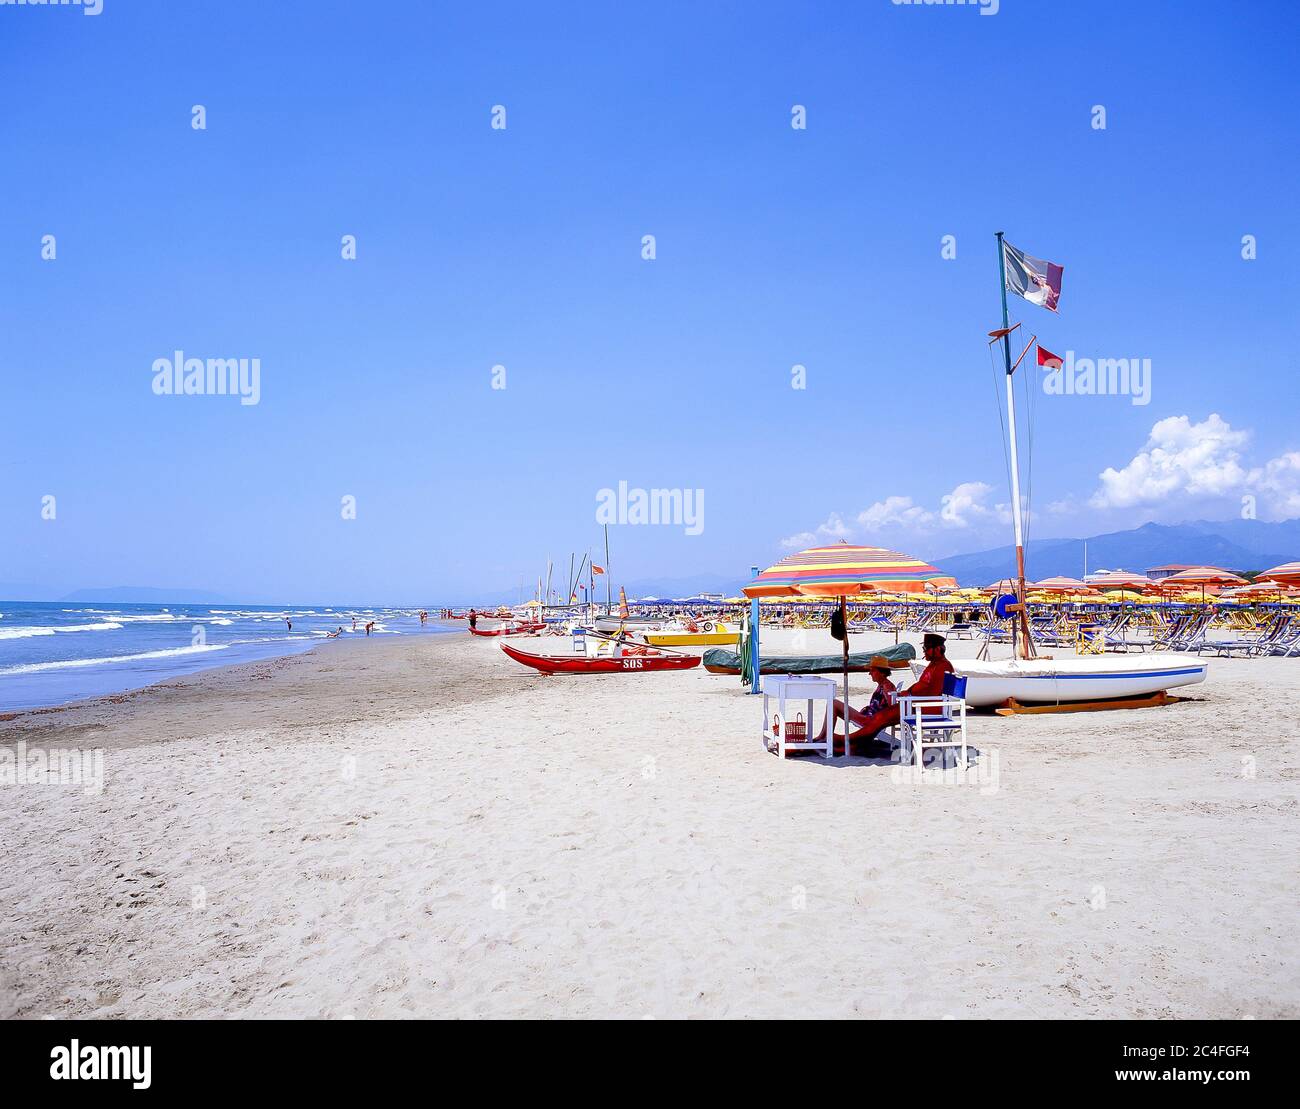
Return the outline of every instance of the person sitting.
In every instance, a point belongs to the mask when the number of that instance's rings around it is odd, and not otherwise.
[[[907,691],[909,697],[937,697],[942,695],[945,676],[954,672],[954,668],[946,656],[946,639],[936,633],[927,633],[923,640],[923,653],[928,665],[917,680]],[[936,708],[927,708],[927,712],[939,711]]]
[[[946,656],[946,639],[936,633],[926,633],[923,639],[923,654],[928,664],[918,679],[905,691],[905,695],[911,697],[936,697],[942,695],[945,674],[954,672],[953,667]],[[859,727],[849,735],[850,742],[860,742],[864,745],[874,741],[877,735],[886,728],[897,725],[900,720],[900,709],[896,697],[893,702],[855,721]],[[938,711],[938,706],[923,708],[923,712],[930,713]]]
[[[851,745],[861,739],[865,748],[866,743],[874,739],[877,729],[868,733],[864,731],[864,727],[870,725],[874,717],[896,703],[897,690],[890,676],[890,662],[883,656],[877,655],[870,660],[868,672],[876,682],[876,688],[864,709],[860,711],[848,706],[848,720],[859,727],[848,734],[848,740]],[[833,731],[835,722],[845,718],[845,704],[837,698],[833,703],[831,726]],[[836,754],[844,754],[843,746],[839,741],[842,737],[836,736]],[[815,738],[819,742],[825,738],[825,727]]]

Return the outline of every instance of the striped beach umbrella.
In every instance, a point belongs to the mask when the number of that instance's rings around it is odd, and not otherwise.
[[[1157,584],[1145,574],[1120,570],[1109,570],[1087,575],[1084,580],[1090,587],[1103,591],[1111,589],[1134,589],[1141,590],[1158,588]]]
[[[742,590],[748,597],[839,597],[843,630],[843,681],[846,716],[849,696],[848,662],[847,597],[872,592],[924,594],[928,583],[940,588],[956,588],[955,578],[912,556],[880,547],[856,546],[842,541],[828,546],[811,548],[789,556],[762,572]],[[845,719],[846,753],[848,748],[848,723]],[[828,734],[833,722],[827,721]]]
[[[856,546],[841,542],[829,546],[811,548],[789,556],[761,573],[742,590],[748,597],[790,597],[801,596],[842,597],[877,591],[888,592],[924,593],[929,583],[935,588],[956,588],[955,578],[912,556],[880,547]]]
[[[1031,589],[1044,594],[1051,594],[1061,596],[1096,596],[1094,588],[1082,581],[1066,576],[1055,576],[1033,583]]]
[[[1202,566],[1188,569],[1169,576],[1159,583],[1162,589],[1194,589],[1199,587],[1203,604],[1205,600],[1207,587],[1248,584],[1246,579],[1234,573],[1219,568]]]
[[[1263,600],[1283,600],[1300,594],[1300,590],[1275,580],[1261,578],[1248,585],[1231,587],[1222,591],[1219,596],[1220,600],[1242,601]]]
[[[1258,580],[1266,580],[1280,582],[1284,584],[1300,584],[1300,561],[1282,564],[1258,575]]]

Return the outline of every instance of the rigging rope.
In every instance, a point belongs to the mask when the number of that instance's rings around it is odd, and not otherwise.
[[[992,385],[1001,434],[1000,440],[1004,456],[1004,470],[1008,483],[1008,489],[1012,488],[1011,471],[1006,423],[1003,413],[1004,402],[998,389],[999,378],[1006,379],[1005,369],[999,369],[996,362],[995,349],[998,343],[989,343],[988,347],[992,374]]]
[[[1024,509],[1024,533],[1026,550],[1028,548],[1032,519],[1033,489],[1033,477],[1035,410],[1035,389],[1030,387],[1029,373],[1026,369],[1024,374],[1027,450],[1025,466],[1026,476],[1026,487]]]

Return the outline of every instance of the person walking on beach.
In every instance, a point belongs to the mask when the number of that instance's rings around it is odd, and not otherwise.
[[[365,633],[367,637],[369,637],[374,626],[374,622],[370,620],[365,626]]]
[[[477,620],[477,613],[472,607],[468,616],[468,621],[470,629],[472,630],[476,628]]]
[[[352,630],[354,633],[357,629],[357,618],[354,616],[352,619]]]

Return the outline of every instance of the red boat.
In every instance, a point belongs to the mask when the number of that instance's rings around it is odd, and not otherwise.
[[[480,629],[472,626],[469,630],[474,635],[484,637],[491,637],[509,635],[531,634],[545,627],[544,623],[530,623],[521,625],[512,625],[491,629]]]
[[[500,646],[509,657],[544,674],[594,674],[639,673],[650,671],[685,670],[698,666],[701,660],[699,655],[673,655],[650,652],[619,657],[551,656],[525,652],[503,641]]]

